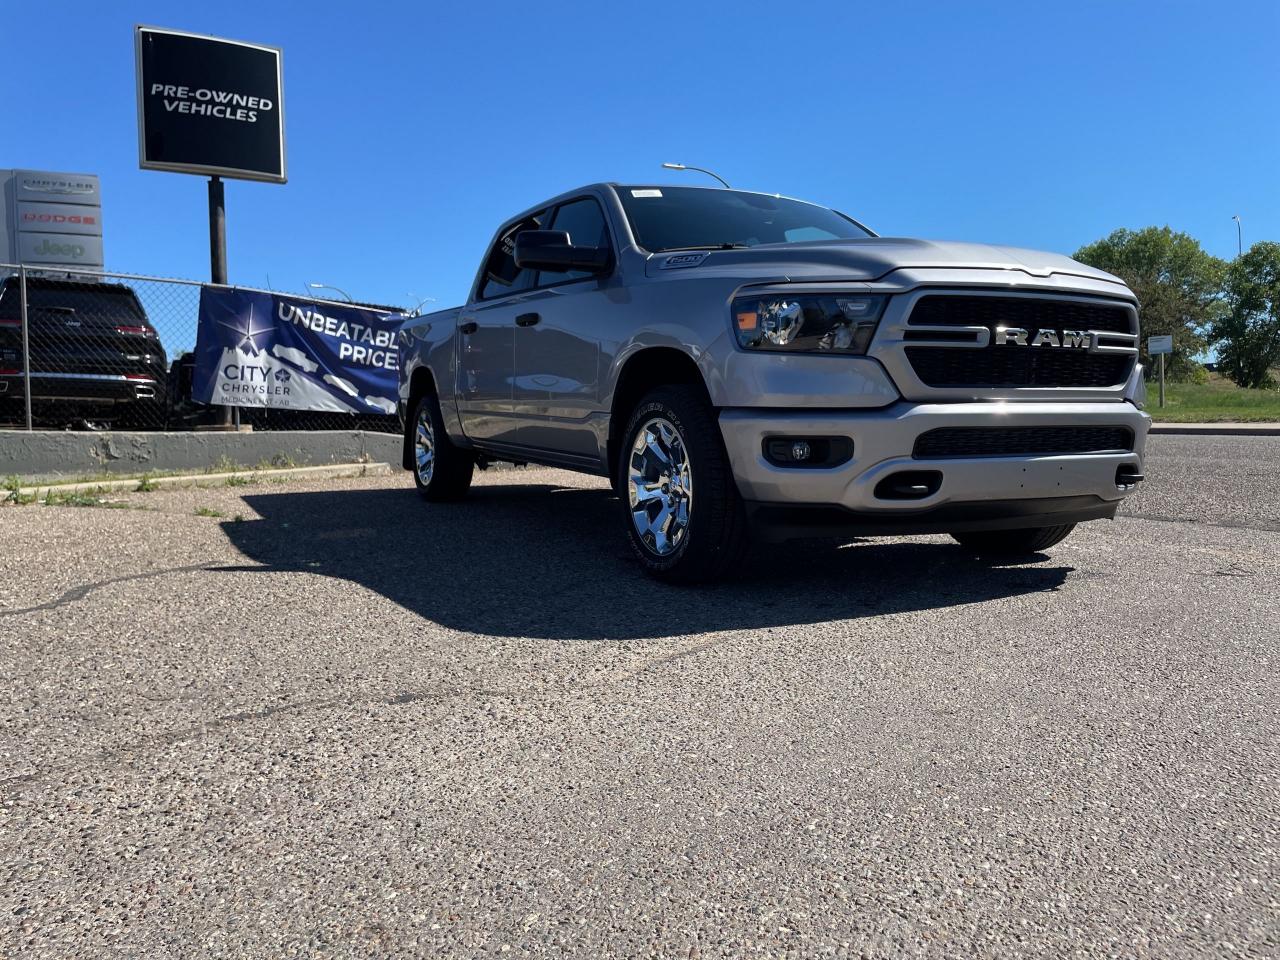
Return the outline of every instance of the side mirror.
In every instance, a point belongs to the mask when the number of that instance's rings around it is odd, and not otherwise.
[[[564,231],[528,230],[517,234],[515,240],[514,261],[519,268],[555,272],[582,271],[602,274],[609,266],[609,249],[591,246],[573,245],[569,233]]]

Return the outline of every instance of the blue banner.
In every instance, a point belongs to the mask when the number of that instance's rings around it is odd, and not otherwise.
[[[395,414],[398,391],[398,360],[396,337],[401,318],[384,312],[280,294],[206,286],[201,291],[192,398],[200,402],[236,406],[376,414]]]

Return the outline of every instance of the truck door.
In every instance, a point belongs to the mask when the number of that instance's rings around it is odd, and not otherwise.
[[[524,230],[537,228],[546,220],[545,211],[512,225],[500,235],[487,255],[477,297],[461,311],[458,321],[457,399],[463,432],[471,439],[499,443],[517,443],[517,425],[512,406],[512,391],[514,375],[514,339],[516,316],[523,312],[522,305],[535,286],[535,271],[517,269],[513,257],[515,236]]]
[[[542,273],[537,277],[537,290],[520,312],[515,335],[515,377],[512,408],[520,424],[519,441],[522,445],[574,458],[598,459],[607,426],[606,412],[600,406],[600,347],[602,326],[598,319],[610,309],[599,277],[586,272]],[[594,197],[582,197],[558,205],[546,229],[569,232],[572,243],[612,247],[602,207]]]

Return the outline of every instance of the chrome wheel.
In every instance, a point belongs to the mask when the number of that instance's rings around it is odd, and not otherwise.
[[[415,431],[415,468],[418,480],[424,486],[431,484],[435,463],[435,441],[428,400],[424,399],[419,405]]]
[[[687,534],[692,504],[692,479],[685,443],[679,432],[670,421],[659,416],[649,420],[636,432],[631,450],[628,474],[628,491],[632,519],[639,537],[648,549],[658,556],[668,556],[680,547]]]

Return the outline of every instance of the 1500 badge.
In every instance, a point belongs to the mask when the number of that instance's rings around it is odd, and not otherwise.
[[[692,252],[667,257],[661,265],[660,269],[671,269],[697,266],[703,262],[708,255],[707,252]]]

